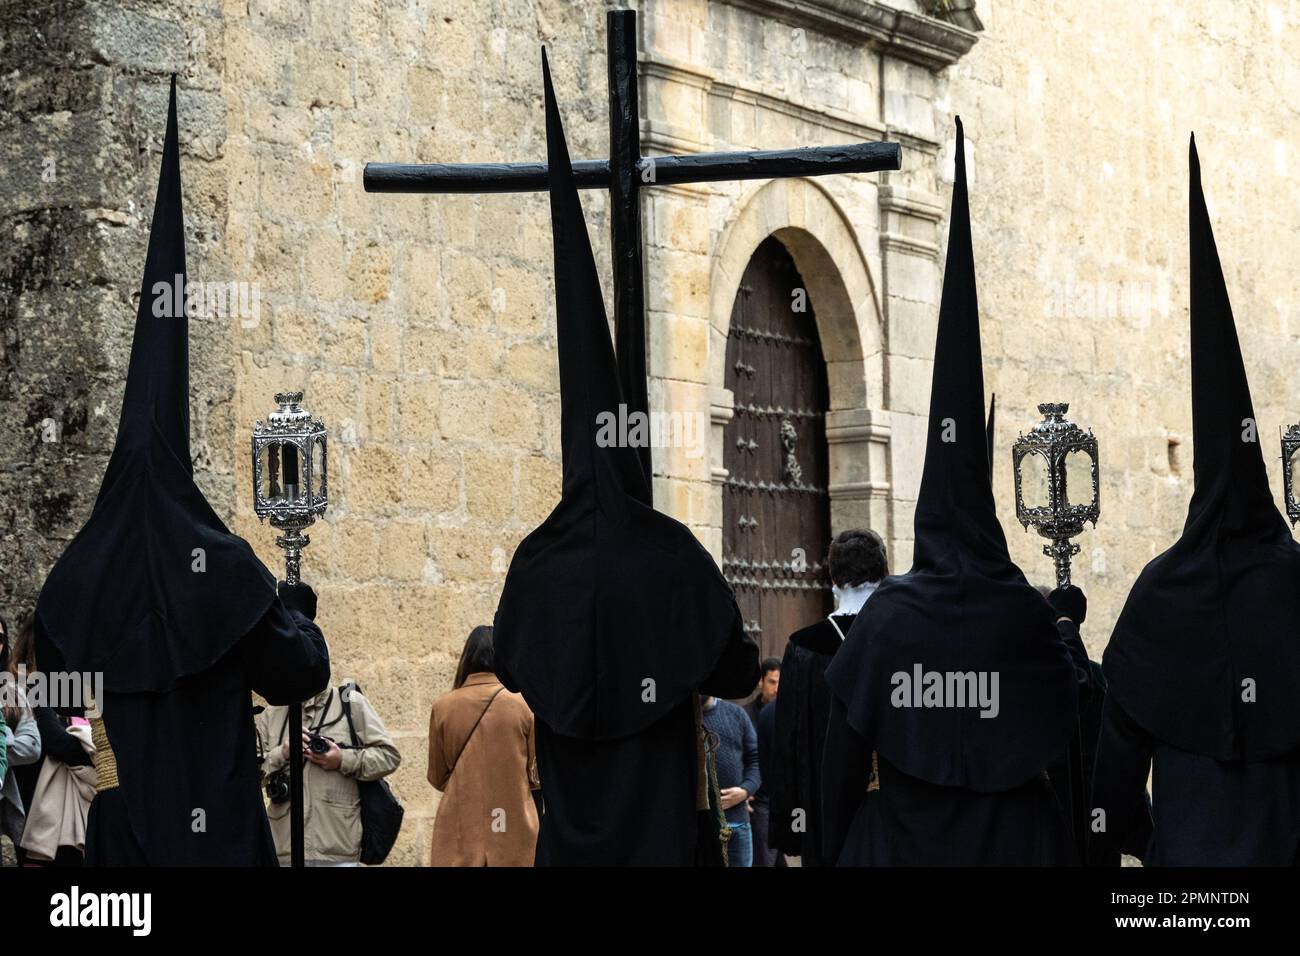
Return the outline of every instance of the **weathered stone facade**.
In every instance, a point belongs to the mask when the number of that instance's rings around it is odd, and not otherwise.
[[[7,40],[0,49],[0,211],[13,237],[0,258],[0,614],[31,604],[45,572],[89,511],[115,427],[156,177],[168,72],[178,71],[190,280],[243,285],[243,309],[191,321],[195,468],[215,507],[276,567],[272,534],[250,516],[248,430],[279,388],[298,385],[331,428],[331,514],[313,530],[304,575],[318,587],[338,679],[355,676],[377,705],[406,759],[394,782],[409,811],[395,863],[422,860],[436,799],[424,778],[424,726],[471,626],[490,620],[514,544],[547,513],[558,495],[558,420],[549,224],[544,196],[370,196],[360,188],[364,162],[540,159],[544,153],[538,47],[547,44],[574,157],[605,155],[605,3],[546,0],[122,2],[0,3]],[[1012,518],[1009,442],[1039,401],[1063,400],[1102,440],[1102,524],[1084,538],[1077,578],[1092,597],[1088,642],[1098,653],[1133,577],[1179,530],[1192,479],[1186,326],[1186,132],[1195,127],[1268,458],[1276,426],[1300,414],[1287,370],[1300,355],[1292,329],[1300,163],[1293,129],[1300,106],[1299,11],[1294,4],[1044,4],[1027,0],[941,4],[855,0],[641,0],[642,137],[651,153],[895,140],[903,145],[903,170],[885,175],[653,188],[644,202],[653,405],[713,422],[708,456],[656,450],[656,501],[721,549],[721,433],[733,407],[722,369],[731,304],[750,253],[774,232],[792,252],[815,304],[829,380],[832,523],[870,523],[887,535],[897,569],[908,566],[945,237],[954,112],[966,120],[988,390],[999,394],[996,489],[1014,554],[1031,576],[1047,581],[1051,566]],[[583,194],[600,266],[608,276],[608,224],[601,194]]]

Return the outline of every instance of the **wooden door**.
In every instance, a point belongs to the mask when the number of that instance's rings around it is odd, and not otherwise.
[[[734,395],[734,416],[724,432],[724,464],[729,474],[724,488],[723,571],[734,590],[749,633],[759,642],[763,657],[781,655],[790,633],[827,615],[831,609],[830,584],[825,564],[830,538],[830,523],[825,415],[828,405],[827,381],[812,303],[793,260],[779,240],[770,237],[759,246],[746,269],[733,307],[727,349],[726,385]]]

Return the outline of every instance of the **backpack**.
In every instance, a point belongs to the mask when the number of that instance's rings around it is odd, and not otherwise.
[[[360,852],[360,863],[367,865],[377,865],[384,862],[396,841],[404,815],[404,810],[385,779],[371,781],[358,781],[362,832]],[[343,685],[339,690],[340,702],[348,724],[352,747],[358,749],[361,745],[356,733],[350,707],[350,689],[360,692],[360,688],[353,683]]]

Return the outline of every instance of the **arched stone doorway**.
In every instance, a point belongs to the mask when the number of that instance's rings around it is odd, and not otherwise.
[[[727,473],[723,489],[723,571],[735,592],[748,631],[759,643],[763,656],[779,656],[789,634],[830,611],[830,586],[823,560],[831,537],[825,419],[830,402],[814,304],[792,256],[778,238],[770,237],[760,244],[741,278],[731,316],[726,357],[726,386],[733,396],[733,417],[724,430],[723,458]]]
[[[714,250],[710,292],[710,363],[715,553],[736,590],[747,624],[767,655],[778,656],[791,632],[830,610],[825,561],[830,533],[851,527],[873,527],[890,542],[893,536],[888,460],[890,429],[884,398],[884,350],[879,296],[856,234],[832,197],[808,180],[786,180],[757,185],[738,202]],[[773,395],[785,395],[812,415],[806,418],[773,414],[762,437],[746,405],[781,406],[781,401],[763,402],[743,366],[758,364],[745,359],[754,338],[748,331],[733,336],[732,328],[770,319],[792,324],[782,332],[812,343],[771,352]],[[784,417],[795,419],[794,456],[809,498],[780,509],[770,486],[784,484],[785,446],[777,436]],[[756,270],[777,273],[766,312],[753,303]],[[806,290],[806,312],[792,313],[793,285]],[[745,509],[741,493],[771,496],[772,501],[754,500],[752,512]],[[797,589],[759,586],[773,577],[801,585]],[[746,461],[745,454],[768,455],[763,463]],[[732,478],[769,486],[752,490]]]

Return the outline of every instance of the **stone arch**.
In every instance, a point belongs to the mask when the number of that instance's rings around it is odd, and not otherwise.
[[[826,421],[833,531],[856,525],[870,525],[889,537],[888,415],[884,408],[885,357],[881,300],[857,235],[838,203],[818,184],[807,179],[770,180],[747,190],[736,203],[716,245],[711,266],[709,376],[711,388],[711,463],[720,523],[722,483],[727,475],[723,462],[723,432],[733,415],[733,395],[725,388],[727,343],[733,304],[745,269],[760,243],[773,235],[787,248],[808,287],[826,365],[830,410]]]
[[[743,195],[722,234],[713,259],[710,286],[710,379],[719,388],[725,380],[725,351],[732,307],[743,272],[760,243],[771,234],[785,245],[809,287],[808,291],[816,311],[818,330],[828,371],[831,409],[836,410],[881,406],[883,398],[884,365],[881,311],[876,288],[855,233],[837,204],[820,186],[806,179],[770,180]]]

